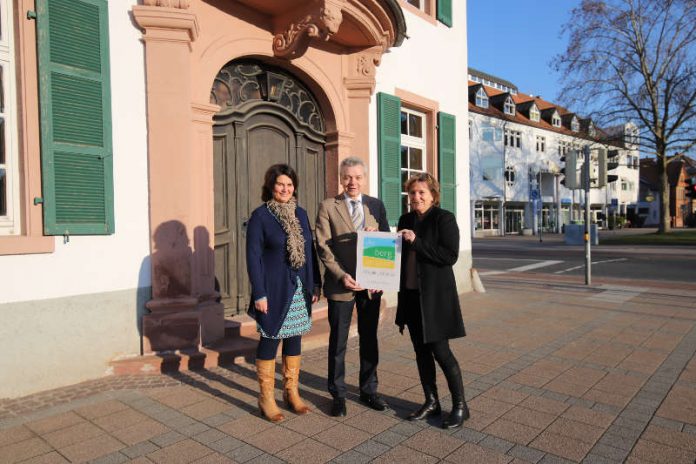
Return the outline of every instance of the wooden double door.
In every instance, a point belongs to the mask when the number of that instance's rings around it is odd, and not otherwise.
[[[215,270],[220,292],[226,315],[233,315],[247,310],[250,297],[250,286],[246,268],[246,228],[248,219],[253,210],[262,204],[261,195],[264,174],[271,165],[278,163],[287,163],[295,169],[299,178],[297,189],[299,205],[307,210],[313,230],[319,202],[325,197],[325,182],[324,139],[322,134],[310,130],[292,114],[277,104],[262,101],[247,105],[245,112],[235,111],[226,116],[223,111],[214,117],[214,145]]]

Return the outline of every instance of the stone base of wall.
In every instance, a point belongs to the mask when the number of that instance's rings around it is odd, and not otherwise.
[[[12,398],[100,377],[106,374],[111,360],[118,356],[138,355],[142,352],[141,339],[141,322],[145,303],[150,297],[150,287],[103,293],[34,301],[0,304],[0,337],[3,349],[0,365],[3,380],[0,384],[0,398]]]

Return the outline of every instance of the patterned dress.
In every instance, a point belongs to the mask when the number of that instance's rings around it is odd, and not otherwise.
[[[305,334],[309,332],[311,328],[311,320],[309,317],[302,283],[299,277],[297,277],[297,287],[293,295],[292,301],[285,319],[277,335],[275,336],[270,336],[264,332],[261,326],[257,323],[257,330],[264,338],[279,339],[283,339]]]

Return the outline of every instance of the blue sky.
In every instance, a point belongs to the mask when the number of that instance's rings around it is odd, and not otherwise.
[[[578,4],[580,0],[467,0],[468,26],[468,54],[469,66],[515,83],[521,93],[539,95],[546,100],[558,103],[559,77],[549,66],[554,56],[564,51],[567,38],[561,36],[562,27],[570,17],[570,11]]]

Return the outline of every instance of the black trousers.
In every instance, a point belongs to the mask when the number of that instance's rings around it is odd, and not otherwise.
[[[377,377],[378,353],[377,331],[378,325],[381,294],[374,294],[369,299],[366,291],[356,292],[354,300],[345,301],[328,300],[328,319],[330,326],[328,365],[328,390],[333,397],[345,398],[347,389],[345,382],[345,356],[348,336],[354,305],[357,309],[357,315],[359,343],[360,372],[359,376],[360,392],[366,394],[376,394],[378,383]]]
[[[437,393],[435,361],[445,373],[448,384],[462,382],[452,378],[460,371],[459,365],[451,350],[447,339],[429,343],[424,343],[419,290],[406,290],[408,296],[401,301],[406,301],[406,323],[415,353],[420,380],[426,396],[430,393]],[[451,391],[454,385],[449,385]]]

